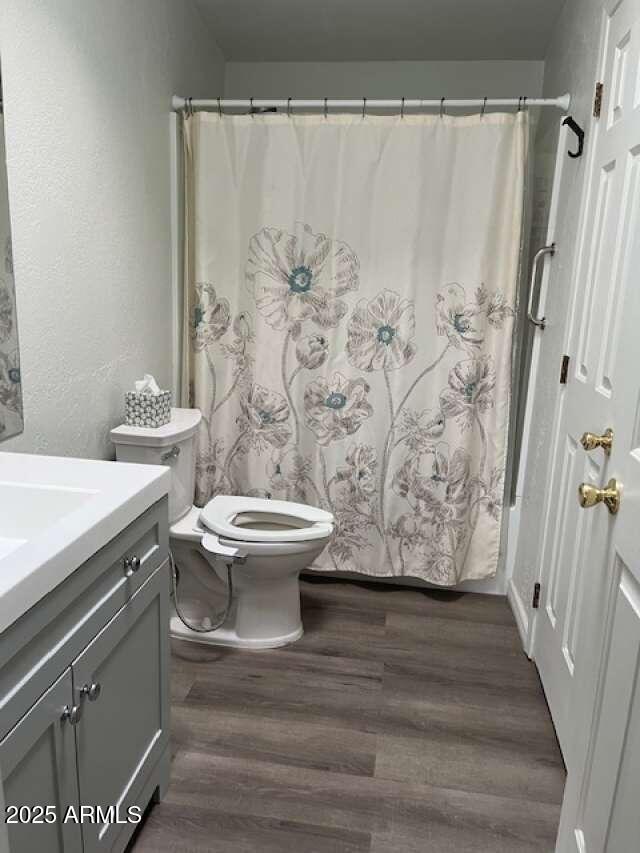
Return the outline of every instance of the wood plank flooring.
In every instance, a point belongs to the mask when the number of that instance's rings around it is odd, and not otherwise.
[[[151,810],[132,847],[134,853],[384,853],[543,853],[554,849],[565,774],[551,722],[534,666],[524,656],[506,598],[334,581],[322,578],[302,582],[304,638],[285,649],[250,653],[184,643],[174,643],[172,683],[173,778],[166,799]]]

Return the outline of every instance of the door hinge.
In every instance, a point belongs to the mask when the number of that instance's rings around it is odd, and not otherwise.
[[[567,382],[568,372],[570,360],[570,355],[563,355],[561,366],[560,377],[560,384],[566,384]]]
[[[595,118],[599,118],[601,114],[602,103],[603,95],[603,82],[597,82],[595,87],[595,91],[593,107],[593,115]]]
[[[539,609],[540,596],[541,586],[539,582],[534,583],[534,588],[532,600],[532,609]]]

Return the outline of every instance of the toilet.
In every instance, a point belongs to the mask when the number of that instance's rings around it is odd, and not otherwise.
[[[304,634],[300,612],[299,573],[316,559],[328,543],[333,533],[334,519],[330,513],[318,508],[292,502],[249,497],[217,495],[201,509],[193,505],[195,489],[195,438],[201,419],[199,410],[175,408],[169,424],[156,428],[122,425],[110,431],[118,461],[167,465],[173,470],[169,498],[170,548],[177,571],[177,594],[181,616],[194,629],[186,626],[174,608],[169,629],[173,637],[196,642],[252,649],[275,648],[295,641]],[[233,591],[227,615],[221,626],[211,630],[227,596],[229,572]]]

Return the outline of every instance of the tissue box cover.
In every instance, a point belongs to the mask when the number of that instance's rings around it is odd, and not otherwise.
[[[128,391],[125,395],[125,423],[130,426],[135,426],[157,428],[170,422],[172,397],[171,391],[162,391],[156,395],[146,392]]]

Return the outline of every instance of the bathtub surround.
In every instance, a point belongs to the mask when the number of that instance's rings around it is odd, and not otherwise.
[[[186,120],[188,295],[185,359],[193,389],[193,402],[204,414],[197,473],[197,504],[219,493],[270,496],[324,506],[337,517],[337,534],[317,568],[418,577],[443,586],[494,575],[498,559],[509,401],[511,342],[519,252],[527,129],[526,112],[467,116],[222,116],[200,113]]]
[[[172,322],[169,101],[175,90],[203,94],[223,87],[223,61],[211,34],[191,0],[55,0],[6,0],[0,12],[0,32],[15,273],[24,387],[25,433],[2,444],[3,449],[98,457],[113,456],[107,432],[123,418],[123,395],[144,368],[155,374],[163,387],[170,387]]]

